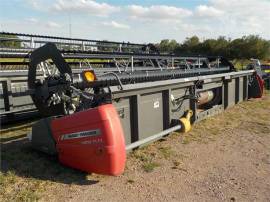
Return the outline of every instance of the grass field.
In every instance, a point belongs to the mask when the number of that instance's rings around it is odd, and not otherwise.
[[[57,198],[58,191],[65,190],[65,193],[74,191],[83,187],[105,181],[112,178],[91,174],[88,174],[65,167],[58,163],[56,158],[32,150],[30,144],[26,138],[26,134],[30,131],[31,123],[23,123],[22,125],[12,126],[11,129],[1,129],[1,144],[0,200],[1,201],[26,201],[49,200]],[[246,130],[264,134],[269,133],[270,114],[270,94],[266,93],[263,99],[253,100],[241,103],[233,107],[221,114],[207,119],[195,125],[190,133],[182,134],[173,134],[166,138],[172,142],[176,141],[184,146],[193,142],[197,142],[201,144],[205,144],[218,138],[220,133],[238,128],[244,121],[251,124]],[[165,164],[169,164],[173,170],[180,170],[185,173],[187,171],[181,159],[185,158],[185,156],[173,149],[171,145],[162,140],[146,147],[135,151],[129,155],[126,170],[123,176],[128,184],[136,184],[132,173],[134,167],[142,173],[151,173],[157,169],[162,168]]]

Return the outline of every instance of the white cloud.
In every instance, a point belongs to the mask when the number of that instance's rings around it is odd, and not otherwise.
[[[33,8],[34,9],[40,11],[44,11],[48,10],[48,4],[46,4],[46,1],[42,0],[25,0],[27,4]]]
[[[104,0],[95,1],[93,0],[25,0],[28,4],[36,12],[30,12],[27,19],[16,18],[15,22],[9,23],[10,19],[1,20],[1,27],[7,31],[12,31],[32,33],[41,33],[51,35],[63,35],[69,33],[68,17],[67,13],[72,14],[72,28],[77,27],[71,32],[78,37],[95,38],[94,37],[111,40],[118,40],[152,42],[156,42],[164,38],[174,38],[180,41],[192,35],[197,35],[203,38],[216,37],[221,35],[233,38],[240,37],[244,35],[257,34],[265,38],[270,39],[270,0],[210,0],[194,8],[187,9],[182,7],[165,5],[153,5],[147,6],[143,3],[140,5],[132,5],[135,3],[125,6],[109,3],[107,3],[112,1]],[[100,18],[95,16],[106,16],[107,18]],[[115,28],[108,31],[108,27]],[[124,19],[133,19],[128,22]]]
[[[259,34],[265,37],[270,37],[270,30],[269,26],[270,22],[270,1],[264,0],[211,0],[210,5],[214,8],[218,10],[222,10],[225,14],[220,20],[221,23],[228,35],[238,35]]]
[[[35,25],[33,26],[38,27],[42,28],[41,27],[45,28],[56,29],[63,27],[62,26],[56,22],[52,21],[46,21],[40,20],[36,18],[26,18],[25,20],[20,23],[22,24],[26,24],[24,25],[28,26]]]
[[[155,21],[164,21],[171,20],[175,21],[185,17],[191,16],[193,14],[190,10],[172,6],[162,5],[153,5],[149,7],[145,7],[138,5],[130,5],[126,8],[130,16],[136,19],[141,19]]]
[[[103,25],[115,28],[122,29],[130,29],[130,26],[128,25],[119,23],[115,21],[110,21],[112,22],[104,22],[102,23]]]
[[[34,18],[27,18],[26,20],[27,22],[35,24],[38,23],[38,19]]]
[[[175,24],[174,29],[177,31],[183,31],[188,35],[196,35],[196,32],[198,36],[200,33],[204,33],[204,34],[208,32],[211,32],[212,29],[208,26],[207,25],[201,26],[197,26],[192,24],[188,24],[183,23],[176,25]]]
[[[200,6],[196,7],[195,12],[198,16],[203,17],[216,17],[221,16],[225,13],[223,11],[211,6],[203,5],[198,5]]]
[[[27,3],[32,7],[36,9],[39,9],[40,5],[40,1],[38,0],[26,0]]]
[[[58,23],[51,21],[47,22],[45,24],[46,27],[51,28],[61,28],[61,24],[60,26]]]
[[[52,5],[52,8],[57,11],[66,11],[76,13],[82,13],[80,12],[86,13],[92,15],[103,16],[107,16],[112,13],[115,12],[119,11],[120,8],[115,6],[110,5],[106,3],[99,3],[95,1],[91,0],[57,0],[57,2],[56,3]]]
[[[47,21],[45,21],[38,19],[37,19],[31,22],[31,19],[29,22],[29,19],[23,19],[19,20],[9,19],[11,20],[6,20],[2,25],[5,31],[13,32],[17,33],[21,33],[34,34],[43,35],[62,36],[68,36],[69,32],[68,27],[53,27],[48,24],[52,24]]]

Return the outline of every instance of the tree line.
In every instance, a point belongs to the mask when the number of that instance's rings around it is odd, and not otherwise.
[[[262,38],[257,35],[250,35],[248,36],[244,36],[241,38],[234,39],[234,40],[221,36],[216,39],[208,39],[201,41],[197,36],[193,36],[185,39],[183,43],[179,43],[175,40],[171,40],[165,39],[160,42],[157,46],[159,48],[160,52],[173,53],[177,55],[198,55],[223,56],[231,60],[236,59],[246,59],[255,58],[263,60],[270,59],[270,41]]]
[[[183,55],[196,56],[200,55],[202,56],[206,55],[211,56],[222,56],[232,60],[237,59],[241,59],[239,60],[254,58],[264,60],[270,59],[270,40],[264,39],[257,35],[250,35],[248,36],[243,36],[242,38],[232,39],[221,36],[216,39],[207,39],[202,41],[196,36],[189,37],[185,39],[183,43],[179,43],[175,40],[164,39],[159,43],[155,45],[161,53],[172,53],[178,55]],[[0,47],[6,47],[17,48],[21,47],[21,43],[17,41],[4,41],[0,40]],[[0,38],[9,38],[9,36],[0,33]]]

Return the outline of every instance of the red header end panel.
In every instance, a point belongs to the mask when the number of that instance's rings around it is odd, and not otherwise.
[[[91,109],[53,120],[51,126],[53,135],[56,141],[57,148],[60,162],[68,166],[91,173],[96,173],[108,175],[119,175],[124,171],[126,156],[124,136],[121,124],[117,112],[112,104],[106,104],[93,109]]]
[[[261,98],[263,94],[264,86],[264,80],[257,74],[256,73],[256,78],[258,82],[259,86],[258,84],[259,88],[258,96],[254,97],[257,98]]]

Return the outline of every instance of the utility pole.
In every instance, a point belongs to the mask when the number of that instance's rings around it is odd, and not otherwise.
[[[69,35],[70,39],[72,36],[72,32],[71,21],[71,17],[70,13],[68,13],[69,25]]]

